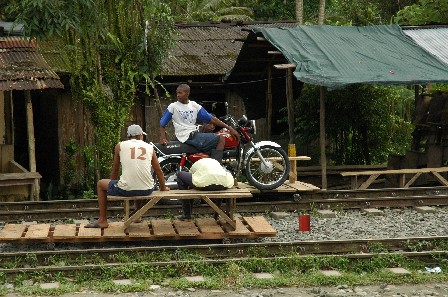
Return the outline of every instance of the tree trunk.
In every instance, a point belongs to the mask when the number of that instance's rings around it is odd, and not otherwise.
[[[319,0],[319,4],[318,19],[318,24],[321,25],[324,23],[325,13],[325,0]]]
[[[296,20],[298,24],[302,25],[303,23],[303,0],[296,0]]]

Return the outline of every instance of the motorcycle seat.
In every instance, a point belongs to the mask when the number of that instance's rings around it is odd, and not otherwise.
[[[180,154],[185,153],[190,154],[199,153],[200,151],[193,146],[192,146],[188,144],[182,143],[178,141],[169,141],[166,146],[159,143],[154,144],[162,153],[167,154]]]

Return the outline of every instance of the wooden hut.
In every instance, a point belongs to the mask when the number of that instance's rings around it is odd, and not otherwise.
[[[35,42],[16,37],[0,37],[0,182],[1,192],[0,199],[15,201],[25,199],[38,200],[40,195],[40,188],[39,183],[41,176],[36,167],[36,154],[35,131],[33,108],[33,102],[37,90],[64,88],[60,78],[48,65],[39,52]]]

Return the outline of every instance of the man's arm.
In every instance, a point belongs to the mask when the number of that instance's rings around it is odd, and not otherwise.
[[[152,157],[151,163],[154,170],[156,174],[157,178],[159,182],[161,192],[162,191],[169,191],[169,187],[168,189],[165,184],[165,179],[159,163],[155,154],[153,154]]]
[[[110,175],[110,179],[112,180],[116,180],[118,179],[118,175],[120,163],[120,143],[119,143],[115,146],[114,153],[114,157],[112,171]]]
[[[160,126],[160,144],[165,145],[167,144],[166,134],[166,130],[165,127]]]
[[[167,108],[164,113],[160,120],[160,143],[164,145],[168,144],[167,143],[166,135],[166,131],[165,127],[167,126],[169,122],[172,118],[172,112],[171,114]]]
[[[238,132],[233,128],[223,122],[217,118],[216,117],[212,117],[210,121],[210,123],[215,124],[217,126],[228,129],[232,135],[236,137],[239,141],[240,140],[240,136]]]

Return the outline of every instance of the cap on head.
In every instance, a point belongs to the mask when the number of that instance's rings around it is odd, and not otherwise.
[[[129,137],[141,135],[147,135],[147,133],[143,132],[142,128],[138,125],[134,124],[132,125],[130,125],[127,130],[127,136]]]

